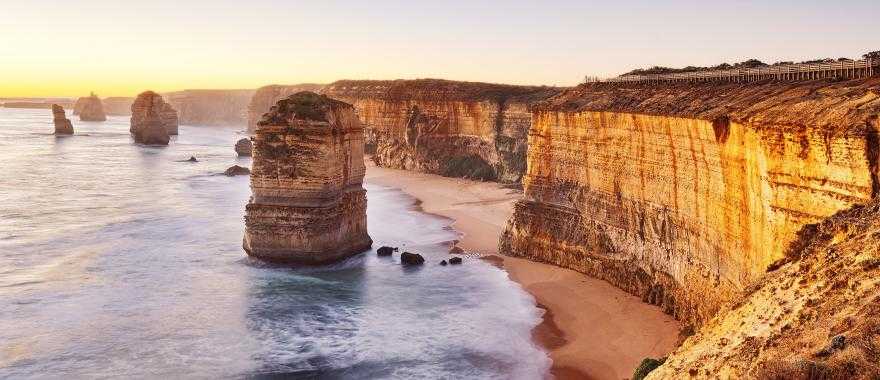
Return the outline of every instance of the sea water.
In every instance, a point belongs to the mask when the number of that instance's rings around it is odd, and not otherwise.
[[[226,177],[220,173],[233,164],[250,166],[250,158],[237,158],[232,145],[243,136],[241,128],[182,126],[167,148],[136,145],[128,133],[128,117],[111,117],[105,122],[81,122],[71,115],[76,134],[69,137],[54,137],[50,110],[0,109],[0,378],[81,378],[85,377],[182,378],[322,378],[540,379],[546,375],[550,363],[546,353],[532,342],[531,331],[542,315],[532,299],[501,270],[474,258],[458,266],[437,266],[447,255],[448,243],[458,237],[449,220],[419,212],[412,199],[399,190],[368,183],[368,226],[375,247],[391,244],[426,256],[426,266],[415,268],[401,266],[397,254],[390,258],[376,256],[375,249],[336,265],[306,268],[272,266],[247,258],[242,248],[244,207],[250,195],[248,176]],[[186,162],[193,155],[199,162]]]

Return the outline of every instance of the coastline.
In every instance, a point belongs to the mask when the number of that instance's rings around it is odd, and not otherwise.
[[[423,211],[453,219],[452,226],[463,235],[457,246],[468,252],[480,253],[483,259],[504,269],[512,280],[516,282],[535,298],[537,307],[544,309],[543,320],[533,331],[533,340],[547,350],[552,361],[551,374],[557,379],[628,379],[644,357],[664,357],[676,347],[679,340],[680,324],[657,308],[607,283],[568,269],[522,259],[499,255],[497,251],[498,240],[515,202],[522,198],[522,192],[491,182],[481,182],[401,170],[377,167],[367,158],[367,173],[365,181],[396,188],[416,198]]]

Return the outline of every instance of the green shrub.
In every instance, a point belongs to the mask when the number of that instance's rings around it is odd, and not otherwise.
[[[633,375],[632,380],[641,380],[645,378],[648,374],[661,365],[666,361],[666,357],[658,359],[650,358],[645,358],[641,363],[636,369]]]

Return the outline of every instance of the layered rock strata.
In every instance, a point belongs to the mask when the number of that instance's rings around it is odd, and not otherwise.
[[[280,100],[288,97],[293,94],[304,91],[309,91],[319,93],[324,86],[320,84],[299,84],[295,85],[270,85],[262,87],[256,90],[251,98],[247,108],[247,121],[248,131],[252,133],[255,131],[258,123],[267,112]]]
[[[529,136],[528,170],[524,179],[525,199],[517,204],[500,242],[501,252],[571,268],[603,279],[656,305],[695,327],[712,318],[723,304],[755,282],[771,264],[783,258],[785,248],[805,225],[816,222],[850,206],[870,200],[880,191],[878,176],[878,112],[880,108],[880,78],[842,82],[815,81],[794,83],[696,84],[637,86],[581,85],[536,107]]]
[[[84,97],[80,98],[76,101],[74,114],[79,115],[81,121],[106,121],[106,115],[104,111],[102,101],[92,92],[89,97]]]
[[[560,90],[555,88],[520,86],[439,80],[363,81],[338,81],[324,88],[323,93],[354,105],[367,129],[366,142],[368,151],[375,152],[374,159],[379,166],[439,174],[447,176],[465,177],[506,182],[518,182],[525,170],[526,138],[531,119],[530,106],[536,102],[557,94]]]
[[[208,126],[245,125],[248,105],[254,93],[254,90],[186,90],[164,94],[170,105],[179,112],[179,124],[201,126]]]
[[[60,105],[54,104],[51,107],[53,115],[54,134],[59,135],[70,135],[74,134],[74,132],[71,121],[66,118],[65,110]]]
[[[161,95],[151,91],[147,91],[138,95],[131,107],[130,130],[131,134],[137,134],[137,131],[147,125],[148,121],[153,123],[153,120],[148,120],[148,117],[153,117],[153,113],[158,121],[165,129],[168,135],[178,135],[178,119],[177,112],[172,106],[165,102]]]
[[[793,241],[785,261],[781,266],[770,271],[760,281],[676,349],[661,367],[650,373],[649,379],[706,378],[737,379],[880,379],[880,257],[880,202],[876,199],[867,204],[841,212],[819,224],[807,225]]]
[[[252,197],[246,208],[244,248],[249,255],[268,261],[308,264],[319,264],[342,259],[369,249],[373,242],[367,234],[366,215],[366,192],[362,186],[365,170],[363,159],[363,128],[350,104],[309,92],[300,92],[280,101],[261,120],[255,133],[251,179]]]

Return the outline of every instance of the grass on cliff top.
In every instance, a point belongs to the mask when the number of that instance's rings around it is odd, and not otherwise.
[[[328,121],[326,115],[337,103],[344,104],[344,103],[331,99],[326,96],[307,91],[299,92],[277,102],[263,118],[258,124],[261,125],[286,124],[290,119],[317,121],[324,122]]]

